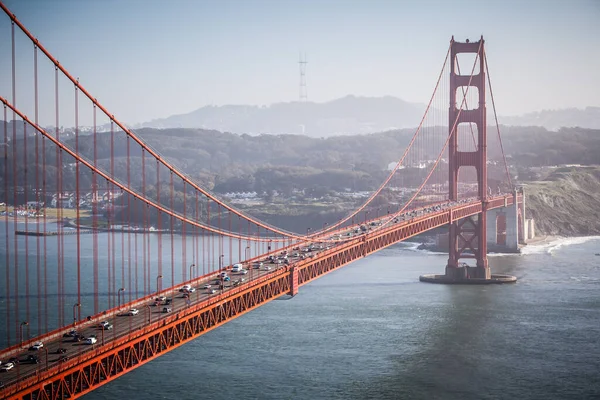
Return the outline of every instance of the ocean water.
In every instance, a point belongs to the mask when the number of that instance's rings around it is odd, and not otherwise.
[[[516,275],[520,280],[515,284],[492,286],[448,286],[419,283],[419,274],[443,271],[447,255],[418,252],[413,244],[399,244],[356,262],[301,288],[299,294],[291,299],[275,300],[141,367],[85,396],[85,400],[108,399],[475,399],[600,399],[600,256],[600,237],[557,240],[540,246],[530,246],[520,255],[490,255],[490,263],[494,272]]]

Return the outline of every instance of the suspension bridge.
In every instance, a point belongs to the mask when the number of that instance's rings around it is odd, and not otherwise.
[[[459,42],[452,38],[421,122],[390,174],[365,201],[335,223],[302,233],[281,229],[242,212],[199,184],[193,171],[148,145],[95,98],[1,2],[5,28],[1,51],[9,57],[0,82],[3,116],[0,137],[3,141],[0,171],[0,224],[3,231],[0,246],[3,258],[0,312],[4,327],[0,337],[1,399],[51,399],[79,397],[237,317],[284,295],[296,296],[300,287],[353,261],[435,228],[449,226],[449,258],[444,273],[433,277],[448,282],[492,283],[500,279],[491,274],[487,259],[487,244],[505,245],[510,235],[507,224],[522,230],[523,196],[512,184],[501,140],[483,40]],[[494,130],[488,135],[488,103]],[[422,178],[418,184],[404,185],[414,176]],[[92,120],[92,127],[80,125],[80,120]]]

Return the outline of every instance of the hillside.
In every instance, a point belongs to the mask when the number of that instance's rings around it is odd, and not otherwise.
[[[185,114],[175,115],[142,123],[136,126],[162,129],[181,128],[203,129],[254,135],[265,134],[302,134],[312,137],[326,137],[343,135],[373,133],[394,129],[417,127],[426,107],[422,104],[408,102],[392,96],[376,97],[347,96],[332,101],[320,103],[310,102],[293,102],[277,103],[267,106],[236,105],[206,106]],[[562,127],[577,127],[593,129],[600,129],[600,107],[588,107],[584,109],[573,108],[553,110],[547,110],[515,116],[499,116],[500,124],[512,126],[533,126],[555,131]]]
[[[537,112],[529,113],[518,116],[507,116],[499,117],[499,122],[506,125],[523,126],[541,126],[551,130],[556,130],[562,127],[577,127],[593,129],[600,129],[600,107],[587,107],[583,109],[572,108],[555,110],[544,110]]]
[[[425,108],[422,104],[411,103],[390,96],[382,97],[363,97],[348,96],[324,103],[304,102],[296,102],[278,103],[267,106],[233,105],[215,106],[206,106],[186,114],[176,115],[143,123],[141,127],[162,128],[190,128],[213,129],[223,132],[245,133],[253,135],[262,134],[304,134],[311,137],[326,137],[340,135],[378,132],[391,129],[413,127],[418,125]]]
[[[567,236],[582,235],[600,235],[600,167],[595,167],[563,168],[553,169],[544,180],[527,183],[525,187],[527,198],[527,214],[536,219],[536,229],[538,233]]]

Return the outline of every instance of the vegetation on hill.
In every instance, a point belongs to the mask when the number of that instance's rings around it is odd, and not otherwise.
[[[544,180],[529,182],[525,186],[527,214],[536,219],[536,230],[542,233],[567,236],[578,235],[600,235],[600,167],[594,166],[592,167],[569,167],[546,169],[542,172],[545,176]]]
[[[251,205],[239,205],[251,213],[259,214],[277,225],[272,209],[281,208],[288,216],[313,213],[326,214],[328,207],[335,216],[358,202],[336,197],[336,193],[370,191],[378,187],[388,174],[387,165],[399,159],[414,133],[413,129],[394,130],[371,135],[338,136],[325,139],[318,139],[300,135],[268,135],[252,136],[197,129],[168,129],[162,130],[145,128],[137,131],[138,135],[153,148],[159,150],[161,156],[202,186],[221,195],[230,192],[256,192],[261,201]],[[511,169],[511,175],[522,182],[544,179],[539,170],[541,166],[572,164],[592,165],[600,163],[600,131],[580,128],[564,128],[554,132],[538,127],[501,127],[504,147]],[[121,132],[97,133],[95,150],[93,135],[80,135],[77,146],[81,154],[107,172],[112,173],[132,188],[166,205],[181,211],[185,202],[189,213],[193,213],[194,194],[178,180],[174,180],[174,197],[170,196],[170,171],[165,168],[156,169],[156,161],[145,155]],[[62,164],[62,191],[75,190],[76,167],[72,158],[59,151],[47,140],[29,136],[25,147],[22,130],[18,130],[17,140],[4,148],[4,162],[0,163],[0,198],[12,202],[14,197],[3,193],[4,187],[24,186],[33,187],[36,178],[45,180],[47,193],[57,191],[58,167]],[[88,169],[81,167],[79,176],[80,190],[91,190],[94,181],[100,190],[113,190],[103,179],[95,179]],[[425,170],[415,168],[403,170],[405,186],[415,186],[423,180]],[[578,227],[563,229],[545,224],[543,214],[539,214],[538,230],[548,233],[579,231]],[[440,148],[447,136],[447,128],[439,127],[433,131],[435,137],[427,143]],[[501,161],[500,149],[493,139],[495,132],[489,128],[490,144],[488,151],[490,159]],[[493,178],[505,175],[501,164],[489,168]],[[315,203],[315,198],[330,199],[317,211],[307,205]],[[543,205],[532,191],[532,215]],[[438,156],[424,146],[420,151],[424,158],[434,159]],[[64,139],[71,148],[76,147],[73,136]],[[593,228],[582,227],[580,233],[594,232]],[[563,181],[550,177],[554,183],[541,187],[548,187]],[[276,206],[283,201],[295,206],[285,207]],[[135,204],[130,198],[129,203],[122,199],[120,205]],[[157,174],[160,178],[160,187],[156,187]],[[599,193],[598,187],[588,194]],[[531,184],[532,190],[539,184]],[[61,159],[57,166],[58,155]]]

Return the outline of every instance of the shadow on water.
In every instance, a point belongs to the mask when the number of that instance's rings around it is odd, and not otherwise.
[[[395,346],[404,347],[405,343],[395,343],[390,341],[390,357],[392,368],[389,375],[377,378],[364,387],[364,392],[360,393],[356,398],[380,398],[384,399],[421,398],[446,398],[477,399],[482,398],[479,386],[494,378],[494,371],[482,371],[479,367],[477,360],[472,358],[469,354],[485,352],[488,341],[484,333],[488,318],[484,315],[486,311],[495,309],[494,296],[500,295],[496,290],[481,286],[468,286],[448,285],[440,293],[443,297],[444,305],[437,302],[422,305],[428,307],[429,323],[410,355],[402,350],[397,353]]]

